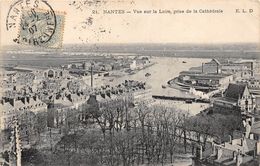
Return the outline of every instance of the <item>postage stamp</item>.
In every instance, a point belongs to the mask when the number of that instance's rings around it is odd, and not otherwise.
[[[27,45],[47,47],[54,48],[58,48],[62,46],[63,34],[64,25],[65,21],[65,12],[55,12],[52,8],[46,1],[42,0],[19,0],[11,6],[7,16],[6,23],[6,27],[8,31],[13,31],[17,34],[13,39],[13,41],[19,44],[23,44]]]
[[[65,18],[65,13],[54,14],[52,11],[37,9],[36,10],[32,9],[30,10],[23,10],[22,12],[22,16],[20,26],[18,33],[18,38],[17,42],[22,44],[38,46],[50,47],[53,48],[58,48],[62,46],[62,42],[63,30]]]

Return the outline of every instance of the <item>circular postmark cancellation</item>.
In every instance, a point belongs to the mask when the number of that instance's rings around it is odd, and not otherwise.
[[[15,42],[20,44],[24,44],[38,46],[45,46],[52,38],[55,32],[57,24],[56,17],[55,13],[51,6],[44,0],[18,0],[10,6],[6,20],[6,29],[16,35],[11,39]]]

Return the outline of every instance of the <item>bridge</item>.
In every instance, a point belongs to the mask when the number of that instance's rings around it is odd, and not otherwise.
[[[204,99],[192,97],[181,97],[173,96],[157,95],[153,95],[151,96],[155,99],[169,100],[184,101],[190,101],[198,103],[210,103],[210,100],[208,99]]]

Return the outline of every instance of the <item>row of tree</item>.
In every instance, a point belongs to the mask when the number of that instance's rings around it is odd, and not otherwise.
[[[178,110],[173,107],[167,107],[160,105],[148,106],[147,103],[143,103],[133,108],[129,108],[124,101],[121,107],[115,107],[111,104],[103,109],[97,109],[97,107],[89,108],[82,108],[79,112],[71,111],[66,113],[66,117],[63,125],[59,125],[61,133],[63,136],[51,151],[38,151],[35,149],[25,149],[23,152],[23,161],[39,165],[119,165],[159,164],[173,163],[175,158],[175,154],[190,152],[192,143],[195,142],[203,146],[204,150],[208,141],[214,137],[223,141],[226,135],[231,135],[233,131],[241,127],[241,117],[232,115],[226,116],[217,114],[207,115],[199,115],[191,117],[187,112]],[[45,131],[46,115],[40,113],[35,119],[34,123],[27,123],[28,126],[33,126],[35,134],[40,138],[40,134]],[[84,121],[78,117],[84,115]],[[35,158],[28,158],[28,153]]]
[[[57,160],[65,162],[61,164],[69,165],[77,163],[80,164],[84,163],[88,165],[121,165],[148,164],[157,163],[164,164],[167,162],[174,163],[174,154],[185,149],[179,149],[180,145],[187,147],[187,141],[181,137],[185,131],[180,128],[188,118],[188,113],[179,111],[174,108],[169,108],[162,106],[147,106],[147,104],[141,104],[134,108],[123,107],[119,108],[107,107],[101,110],[93,109],[87,109],[88,122],[85,122],[85,128],[82,130],[78,130],[72,134],[65,135],[56,146],[55,154],[66,154],[66,161],[62,160]],[[69,117],[75,120],[75,117]]]

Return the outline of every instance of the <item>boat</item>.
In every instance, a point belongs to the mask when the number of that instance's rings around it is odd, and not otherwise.
[[[130,75],[136,74],[136,71],[130,71],[129,74]]]
[[[186,61],[182,61],[182,63],[188,63]]]
[[[164,85],[162,85],[162,88],[165,89],[167,87]]]
[[[148,77],[152,75],[150,73],[146,73],[145,76],[146,77]]]
[[[192,104],[193,101],[191,100],[185,100],[185,103],[190,104]]]

